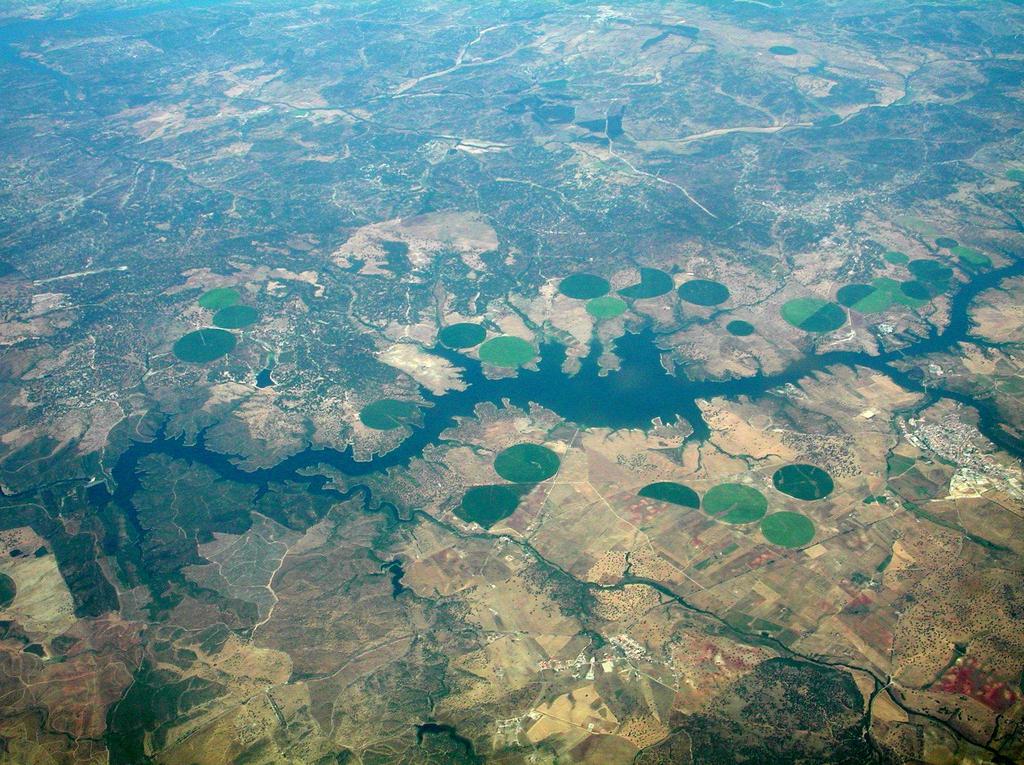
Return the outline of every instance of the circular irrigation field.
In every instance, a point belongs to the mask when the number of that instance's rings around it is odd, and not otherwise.
[[[455,511],[456,516],[466,521],[475,523],[484,528],[489,528],[499,521],[511,515],[519,505],[522,488],[501,484],[473,486],[464,493],[460,506]]]
[[[726,329],[729,334],[739,337],[745,337],[754,334],[755,330],[754,325],[749,322],[742,320],[733,320],[726,325]]]
[[[201,295],[198,301],[199,305],[203,308],[215,311],[230,306],[234,305],[241,300],[241,296],[237,289],[226,287],[212,289]]]
[[[481,345],[478,352],[481,360],[492,365],[511,368],[517,367],[530,362],[536,357],[536,352],[533,346],[528,341],[512,336],[499,336],[491,339]]]
[[[814,538],[815,530],[812,521],[805,516],[794,512],[783,511],[774,513],[763,518],[760,525],[761,532],[767,540],[773,544],[790,548],[797,548],[805,546]]]
[[[815,466],[807,464],[795,464],[785,466],[776,470],[772,477],[773,484],[777,490],[792,497],[807,501],[823,499],[833,492],[834,486],[833,480],[827,472]]]
[[[0,609],[6,608],[13,602],[17,592],[17,587],[15,582],[8,574],[0,573]]]
[[[846,313],[839,305],[822,299],[810,297],[804,297],[791,300],[782,305],[781,312],[783,319],[793,326],[807,332],[818,333],[830,332],[842,326],[846,321]]]
[[[682,284],[678,289],[678,295],[683,301],[700,306],[709,307],[721,304],[728,300],[730,296],[730,291],[725,285],[719,282],[705,279],[693,279]]]
[[[735,483],[725,483],[713,487],[704,494],[703,507],[704,511],[722,521],[732,524],[743,524],[755,521],[763,517],[767,510],[767,501],[764,495],[755,488]]]
[[[565,278],[560,283],[558,289],[565,296],[576,299],[587,300],[603,296],[609,292],[610,288],[609,282],[603,278],[595,275],[584,273],[578,273]]]
[[[619,298],[611,296],[602,296],[602,297],[591,299],[586,304],[586,311],[596,318],[601,319],[605,319],[614,318],[624,313],[627,309],[627,304]]]
[[[253,307],[246,305],[236,304],[219,309],[213,316],[213,324],[218,327],[228,329],[239,329],[250,325],[259,320],[259,312]]]
[[[645,486],[638,491],[638,496],[669,503],[684,507],[696,509],[700,508],[700,498],[696,491],[686,485],[675,482],[655,482]]]
[[[363,408],[359,415],[360,420],[366,427],[376,430],[392,430],[407,425],[413,424],[419,421],[419,409],[414,402],[385,398],[372,403]]]
[[[217,359],[225,355],[234,349],[237,343],[235,335],[223,329],[213,328],[204,328],[187,333],[176,341],[173,347],[173,353],[180,360],[192,363],[206,363]]]
[[[618,290],[619,294],[628,299],[646,299],[661,296],[671,291],[673,287],[672,277],[667,273],[659,269],[645,267],[640,269],[640,283]]]
[[[465,322],[446,326],[439,332],[439,339],[442,344],[453,349],[463,349],[473,347],[483,342],[486,336],[486,331],[483,326],[475,323]]]
[[[880,289],[872,285],[856,283],[845,285],[839,289],[836,296],[836,301],[842,305],[862,313],[874,313],[883,311],[889,307],[893,301],[891,293]]]
[[[494,462],[494,467],[499,476],[514,483],[535,483],[546,480],[556,474],[560,465],[559,457],[550,449],[541,445],[524,443],[509,447],[498,454]]]

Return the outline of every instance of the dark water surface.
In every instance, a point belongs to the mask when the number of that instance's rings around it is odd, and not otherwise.
[[[208,449],[201,436],[193,445],[158,434],[153,442],[134,442],[121,456],[112,473],[117,493],[127,501],[134,487],[134,466],[147,454],[159,453],[201,463],[227,479],[266,486],[268,482],[297,481],[322,487],[324,478],[305,476],[300,471],[323,463],[353,478],[405,464],[422,453],[424,448],[441,440],[441,432],[455,424],[455,417],[473,417],[475,406],[487,402],[499,404],[504,400],[517,407],[538,404],[583,427],[648,428],[656,416],[673,423],[678,415],[693,427],[692,440],[705,440],[709,433],[696,401],[716,397],[759,396],[782,385],[799,383],[802,378],[835,365],[865,367],[887,375],[909,390],[923,390],[915,375],[895,369],[894,362],[946,351],[968,338],[970,324],[967,311],[976,294],[996,286],[1005,278],[1024,274],[1024,259],[1009,266],[979,275],[960,289],[951,302],[950,322],[942,332],[937,331],[901,350],[875,355],[859,351],[833,351],[800,359],[779,373],[729,380],[695,381],[669,374],[662,365],[656,336],[650,329],[615,340],[615,351],[622,360],[621,369],[601,377],[597,361],[601,349],[595,348],[574,376],[561,372],[566,349],[554,343],[543,345],[536,370],[520,369],[515,377],[487,379],[477,361],[440,347],[434,350],[464,368],[468,389],[437,396],[421,391],[430,406],[424,408],[422,421],[396,449],[365,462],[354,459],[351,449],[307,448],[272,467],[248,471],[238,467],[232,457]],[[981,429],[990,439],[1017,456],[1024,456],[1024,444],[1001,428],[993,404],[961,393],[928,391],[978,408]]]

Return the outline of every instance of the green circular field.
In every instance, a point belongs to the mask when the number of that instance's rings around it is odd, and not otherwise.
[[[16,584],[12,578],[6,574],[0,572],[0,609],[8,607],[13,601],[17,592]]]
[[[818,298],[805,297],[793,299],[787,302],[781,308],[782,317],[790,324],[804,331],[815,333],[823,333],[832,331],[843,325],[846,320],[846,314],[839,305]]]
[[[776,545],[791,548],[798,548],[806,545],[814,538],[815,530],[812,521],[805,516],[794,512],[783,511],[774,513],[763,518],[760,525],[761,532],[768,541]]]
[[[722,521],[733,524],[741,524],[753,522],[764,516],[767,510],[767,501],[764,495],[755,488],[734,483],[716,485],[706,492],[703,502],[704,511]]]
[[[372,403],[363,408],[359,415],[360,420],[366,427],[376,430],[392,430],[407,425],[413,424],[419,421],[419,409],[414,402],[385,398]]]
[[[517,487],[501,484],[474,486],[464,493],[460,507],[454,513],[463,520],[476,523],[484,528],[489,528],[499,521],[509,516],[515,511],[519,504],[521,491]]]
[[[940,237],[935,240],[935,243],[938,247],[946,249],[950,249],[958,246],[959,242],[955,239],[948,237]]]
[[[718,305],[729,299],[730,291],[725,285],[719,282],[705,279],[695,279],[684,283],[678,288],[678,296],[686,302],[707,307]]]
[[[904,265],[909,261],[909,257],[904,253],[897,251],[888,251],[883,256],[886,261],[893,265]]]
[[[439,332],[439,339],[442,344],[453,349],[461,349],[473,347],[481,343],[486,337],[486,331],[483,326],[474,323],[464,322],[446,326]]]
[[[908,270],[918,279],[925,282],[942,283],[948,282],[953,276],[953,272],[951,268],[933,260],[927,259],[916,259],[909,262],[907,266]]]
[[[208,328],[202,328],[188,333],[177,340],[173,347],[173,353],[180,360],[192,363],[206,363],[222,357],[234,349],[237,343],[236,335],[222,329]]]
[[[751,336],[755,331],[754,325],[749,322],[742,320],[733,320],[726,325],[726,329],[729,334],[740,337]]]
[[[892,303],[892,295],[871,285],[863,284],[850,284],[840,288],[837,293],[836,300],[842,305],[862,313],[875,313],[887,309]]]
[[[235,304],[239,302],[241,298],[240,293],[233,288],[223,287],[211,289],[200,296],[198,302],[201,307],[215,311]]]
[[[960,245],[951,249],[951,252],[956,255],[962,264],[972,268],[991,267],[992,262],[990,257],[970,247]]]
[[[900,290],[906,296],[915,300],[929,300],[939,293],[930,284],[917,280],[911,280],[900,283]]]
[[[786,45],[777,45],[769,47],[769,52],[777,56],[790,56],[795,55],[799,52],[797,49]]]
[[[524,443],[512,446],[499,453],[494,462],[494,467],[499,476],[514,483],[536,483],[552,477],[559,469],[560,461],[557,455],[549,448],[536,444]]]
[[[772,478],[775,488],[781,492],[795,498],[808,501],[821,499],[828,496],[834,489],[834,482],[827,472],[815,466],[807,464],[794,464],[781,467],[774,473]]]
[[[851,307],[862,299],[875,291],[873,286],[865,284],[848,284],[839,289],[836,296],[836,301],[841,305],[847,307]]]
[[[640,275],[641,282],[619,290],[619,294],[628,299],[646,299],[661,296],[671,291],[673,287],[672,277],[667,273],[659,269],[651,268],[640,268]]]
[[[627,304],[619,298],[611,296],[605,296],[589,300],[586,304],[586,311],[598,319],[606,319],[616,317],[624,313],[627,309]]]
[[[685,507],[696,509],[700,507],[700,498],[696,491],[686,485],[675,482],[656,482],[647,485],[638,491],[638,496],[661,501]]]
[[[512,336],[502,336],[490,339],[480,346],[478,353],[481,360],[492,365],[511,368],[523,365],[533,360],[536,355],[535,349],[528,341]]]
[[[215,326],[227,329],[239,329],[250,325],[259,320],[259,313],[255,308],[245,305],[233,305],[221,309],[216,312],[213,317],[213,323]]]
[[[564,295],[571,298],[586,300],[603,296],[610,290],[610,283],[603,278],[595,275],[584,273],[578,273],[561,280],[558,290]]]

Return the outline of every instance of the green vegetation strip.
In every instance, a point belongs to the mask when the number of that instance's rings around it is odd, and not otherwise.
[[[559,285],[559,291],[564,295],[571,298],[586,300],[602,296],[608,293],[610,286],[607,280],[595,275],[584,273],[579,273],[568,277],[562,280]]]
[[[255,308],[245,305],[233,305],[221,309],[216,312],[213,317],[213,324],[219,327],[227,329],[239,329],[250,325],[259,320],[259,313]]]
[[[827,497],[834,489],[833,480],[827,472],[815,466],[807,464],[795,464],[785,466],[775,471],[772,478],[775,488],[781,492],[795,498],[808,501],[821,499]]]
[[[711,488],[704,496],[703,507],[704,511],[722,521],[733,524],[741,524],[753,522],[764,516],[767,510],[767,501],[763,494],[755,488],[735,483],[725,483]]]
[[[703,279],[695,279],[684,283],[678,288],[678,296],[686,302],[707,307],[718,305],[729,299],[731,293],[726,286],[720,282]]]
[[[471,487],[466,491],[459,507],[455,509],[455,515],[465,521],[476,523],[482,527],[488,529],[501,520],[511,515],[517,508],[524,488],[500,484]]]
[[[785,45],[776,45],[769,48],[769,52],[777,56],[791,56],[798,53],[798,49]]]
[[[762,533],[767,540],[773,544],[790,548],[797,548],[805,546],[814,538],[815,530],[812,521],[802,514],[786,511],[782,511],[767,516],[761,521],[760,528]]]
[[[700,498],[696,491],[686,485],[675,482],[655,482],[645,486],[638,491],[638,496],[657,500],[685,507],[696,509],[700,508]]]
[[[893,265],[904,265],[909,261],[909,257],[904,253],[897,251],[887,251],[883,257],[887,262]]]
[[[234,349],[237,343],[236,335],[222,329],[204,328],[185,334],[173,345],[173,353],[180,360],[192,363],[206,363],[222,357]]]
[[[935,240],[935,243],[938,247],[946,249],[950,249],[955,247],[959,244],[957,240],[949,237],[940,237]]]
[[[199,297],[198,303],[202,307],[211,310],[218,310],[238,303],[241,299],[240,293],[236,289],[225,287],[211,289]]]
[[[473,347],[480,344],[486,337],[486,331],[483,326],[473,323],[464,322],[450,325],[443,328],[439,334],[439,339],[442,344],[453,349],[461,349]]]
[[[407,425],[417,423],[419,419],[419,409],[414,402],[385,398],[367,405],[359,414],[361,422],[367,427],[376,430],[392,430]]]
[[[742,320],[733,320],[726,325],[726,329],[729,334],[740,337],[744,337],[752,335],[755,331],[754,325],[749,322]]]
[[[536,352],[533,346],[527,341],[517,337],[507,336],[500,336],[487,341],[479,348],[479,355],[481,360],[492,365],[511,368],[517,367],[530,362],[536,357]]]
[[[787,302],[781,308],[782,317],[790,324],[804,331],[815,333],[823,333],[832,331],[842,326],[846,320],[846,314],[839,305],[817,298],[807,297],[793,299]]]
[[[590,300],[586,304],[586,309],[590,314],[599,319],[604,319],[613,318],[619,316],[627,310],[627,304],[619,298],[611,296],[604,296]]]
[[[495,471],[503,478],[514,483],[536,483],[548,479],[556,474],[560,465],[559,457],[549,448],[535,444],[524,443],[509,447],[497,455],[494,464]]]
[[[640,275],[641,282],[619,290],[619,294],[628,299],[646,299],[661,296],[671,291],[673,287],[672,277],[667,273],[659,269],[651,268],[640,268]]]

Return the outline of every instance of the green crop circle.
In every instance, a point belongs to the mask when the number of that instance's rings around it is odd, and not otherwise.
[[[560,465],[559,457],[550,449],[541,445],[524,443],[509,447],[498,454],[494,462],[494,467],[499,476],[514,483],[535,483],[546,480],[556,474]]]
[[[760,525],[761,532],[768,541],[776,545],[791,548],[799,548],[805,546],[814,539],[815,531],[813,522],[805,516],[799,513],[783,511],[774,513],[763,518]]]
[[[191,363],[206,363],[217,359],[225,355],[234,349],[237,343],[236,335],[222,329],[210,328],[203,328],[186,334],[177,340],[173,347],[173,353],[180,360]]]
[[[486,337],[486,331],[483,326],[475,323],[463,322],[446,326],[439,332],[439,339],[442,344],[453,349],[463,349],[473,347],[483,342]]]
[[[610,284],[606,279],[592,274],[584,273],[578,273],[565,278],[560,283],[558,289],[564,295],[571,298],[586,300],[603,296],[609,292]]]
[[[414,402],[386,398],[374,402],[363,408],[359,415],[361,422],[368,428],[385,431],[395,429],[418,422],[420,414],[418,406]]]
[[[725,483],[713,487],[704,495],[703,506],[704,511],[722,521],[733,524],[741,524],[753,522],[764,516],[767,510],[767,500],[761,492],[752,487],[735,483]]]
[[[806,501],[823,499],[834,491],[834,483],[830,475],[825,471],[813,465],[805,464],[793,464],[777,469],[772,477],[773,484],[777,490],[792,497]]]
[[[679,296],[683,301],[700,306],[709,307],[721,304],[728,300],[730,296],[730,291],[725,285],[719,282],[705,279],[694,279],[681,284],[677,291]]]
[[[257,310],[250,306],[237,304],[222,308],[215,313],[213,317],[213,323],[215,326],[227,329],[239,329],[250,325],[259,320],[259,314]]]
[[[521,366],[533,360],[536,356],[536,352],[533,346],[528,341],[512,336],[499,336],[491,339],[481,345],[478,352],[481,360],[492,365],[511,368]]]

